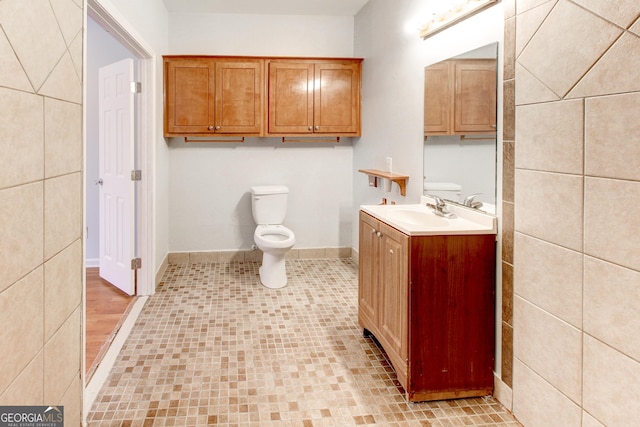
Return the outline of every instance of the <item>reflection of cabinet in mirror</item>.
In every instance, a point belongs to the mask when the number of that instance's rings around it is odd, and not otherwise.
[[[496,134],[496,59],[454,59],[441,62],[425,68],[424,100],[424,136],[441,135],[490,134]]]

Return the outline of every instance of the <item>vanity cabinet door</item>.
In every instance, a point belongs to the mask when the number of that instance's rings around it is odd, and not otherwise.
[[[380,223],[367,214],[360,212],[359,239],[359,276],[358,299],[358,318],[360,326],[371,331],[375,334],[377,333],[377,316],[379,301],[378,291],[379,271],[379,250],[380,244],[379,231]]]
[[[405,379],[407,370],[408,318],[408,285],[409,281],[408,270],[408,236],[381,222],[380,229],[382,233],[380,251],[380,296],[381,304],[379,308],[379,326],[381,333],[380,339],[385,343],[384,347],[393,364],[400,379]]]
[[[460,60],[454,61],[455,84],[454,101],[455,109],[453,133],[496,133],[496,90],[497,86],[496,63],[495,59],[476,59],[474,60]]]

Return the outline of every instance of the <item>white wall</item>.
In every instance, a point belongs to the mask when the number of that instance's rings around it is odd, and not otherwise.
[[[87,266],[97,266],[99,258],[99,187],[93,183],[99,178],[98,115],[98,72],[99,68],[126,58],[135,59],[133,54],[125,48],[106,31],[92,19],[87,18],[87,27],[86,82],[85,86],[86,92],[86,140],[85,155],[86,163],[85,170],[87,186],[85,203],[86,209],[86,256]]]
[[[290,188],[288,212],[284,223],[296,233],[296,248],[351,247],[352,170],[353,166],[352,141],[344,138],[339,144],[325,143],[282,143],[278,138],[248,138],[244,144],[185,144],[181,138],[172,138],[170,145],[169,229],[170,252],[180,252],[249,249],[253,243],[255,224],[251,215],[249,192],[252,185],[283,184]],[[171,14],[169,26],[170,54],[180,54],[351,57],[353,52],[353,17],[204,14]]]
[[[427,9],[438,1],[410,0],[370,0],[355,18],[355,42],[354,55],[366,58],[363,70],[363,136],[354,144],[354,197],[352,217],[353,225],[358,223],[358,207],[362,204],[380,203],[382,197],[398,203],[417,203],[422,193],[423,178],[423,70],[426,66],[496,41],[502,44],[503,36],[503,8],[501,3],[475,15],[460,23],[425,40],[418,38],[419,18],[429,16]],[[385,193],[383,189],[370,187],[364,174],[355,172],[359,169],[384,168],[386,157],[393,157],[393,171],[410,175],[406,197],[401,196],[395,183],[390,193]],[[498,111],[499,127],[501,119],[501,76],[499,76]],[[353,248],[358,248],[358,228],[353,226]],[[498,70],[502,67],[499,59]],[[497,145],[501,144],[500,134]]]

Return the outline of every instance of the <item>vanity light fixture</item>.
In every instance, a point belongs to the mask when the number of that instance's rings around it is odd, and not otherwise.
[[[446,10],[434,12],[428,22],[424,23],[419,30],[420,37],[424,39],[455,24],[492,5],[501,0],[451,0],[447,2],[449,6]]]

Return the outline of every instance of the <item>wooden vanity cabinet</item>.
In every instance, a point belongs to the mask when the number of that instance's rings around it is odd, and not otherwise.
[[[496,92],[497,84],[496,63],[495,59],[458,59],[444,61],[425,68],[425,93],[424,128],[425,136],[479,134],[496,134]]]
[[[268,86],[268,134],[281,136],[322,134],[321,135],[360,136],[360,111],[361,59],[300,59],[275,59],[267,60]]]
[[[264,59],[235,58],[164,56],[165,98],[165,137],[171,136],[258,135],[263,134],[263,117]]]
[[[358,320],[366,335],[373,334],[385,350],[409,401],[437,400],[489,395],[493,392],[494,346],[495,332],[495,234],[473,235],[408,236],[361,210],[360,221]]]

